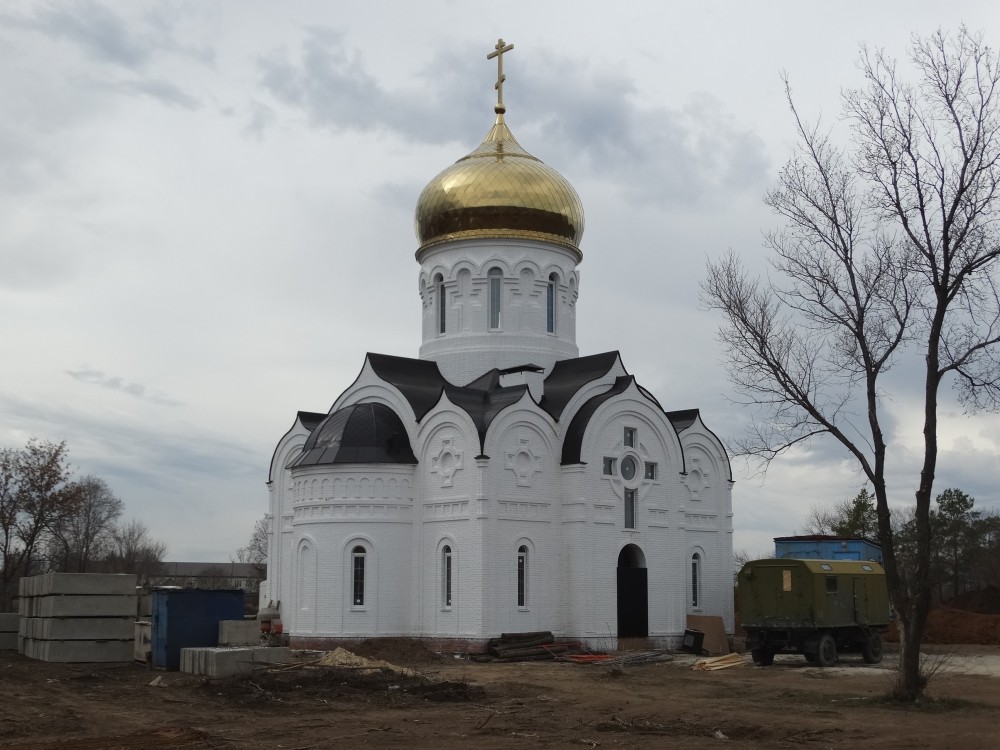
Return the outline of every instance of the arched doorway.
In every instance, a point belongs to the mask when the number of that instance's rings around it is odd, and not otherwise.
[[[628,544],[621,551],[618,558],[617,577],[617,604],[618,638],[648,637],[648,597],[646,561],[642,550],[634,544]]]

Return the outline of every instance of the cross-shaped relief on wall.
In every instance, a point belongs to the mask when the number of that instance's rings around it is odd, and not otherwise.
[[[519,439],[517,448],[506,453],[505,468],[509,469],[515,474],[517,486],[526,487],[531,486],[533,476],[540,468],[540,458],[533,453],[527,439]]]
[[[454,474],[463,467],[463,452],[455,448],[451,437],[443,440],[437,456],[432,457],[430,473],[438,475],[441,481],[441,487],[452,487]]]

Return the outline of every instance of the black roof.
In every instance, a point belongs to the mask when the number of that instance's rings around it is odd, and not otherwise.
[[[626,391],[635,380],[633,375],[618,376],[613,386],[609,390],[595,396],[584,403],[576,413],[570,423],[564,441],[561,461],[562,465],[581,463],[581,457],[582,441],[590,420],[601,405],[610,399]]]
[[[575,394],[585,385],[606,375],[619,360],[619,351],[613,351],[593,355],[558,361],[544,381],[543,397],[539,405],[558,422],[564,409]]]
[[[300,454],[288,464],[287,468],[313,465],[371,463],[417,464],[401,419],[389,406],[377,403],[360,403],[337,410],[326,417],[309,435]]]
[[[435,362],[431,361],[369,353],[368,360],[377,375],[398,389],[411,405],[418,423],[445,394],[452,403],[466,412],[475,424],[480,440],[480,451],[484,449],[485,437],[492,420],[504,409],[520,400],[528,390],[526,385],[504,387],[500,385],[500,375],[521,368],[510,368],[506,371],[491,369],[465,386],[457,386],[446,380]]]
[[[696,420],[700,413],[698,409],[689,409],[667,412],[666,416],[678,434],[692,425]]]

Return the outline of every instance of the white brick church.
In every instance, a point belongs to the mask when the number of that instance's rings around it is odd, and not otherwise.
[[[521,148],[504,121],[502,39],[492,56],[500,62],[495,124],[478,147],[434,178],[418,197],[416,221],[423,340],[418,359],[369,353],[356,379],[326,413],[299,412],[274,451],[269,473],[270,519],[268,574],[261,596],[280,604],[281,618],[294,646],[324,648],[343,640],[384,636],[416,636],[457,651],[473,650],[502,633],[550,630],[558,636],[608,646],[621,637],[646,637],[656,645],[677,645],[689,614],[720,615],[732,632],[732,476],[726,451],[694,409],[668,411],[628,373],[617,351],[579,357],[575,324],[584,219],[581,201],[566,179]]]

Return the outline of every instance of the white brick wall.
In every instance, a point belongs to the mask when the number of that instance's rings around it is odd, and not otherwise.
[[[665,416],[634,388],[602,405],[593,416],[582,447],[586,465],[560,466],[563,435],[582,399],[571,405],[558,424],[526,398],[494,419],[483,448],[489,459],[480,459],[479,437],[467,415],[444,401],[419,424],[406,424],[419,463],[416,468],[379,465],[303,467],[292,473],[278,468],[271,484],[272,552],[269,569],[272,598],[280,599],[287,630],[297,636],[362,636],[407,634],[431,637],[488,638],[503,632],[545,629],[604,645],[617,635],[617,559],[623,546],[634,543],[644,552],[648,572],[649,636],[673,638],[683,633],[690,604],[690,556],[696,548],[703,556],[699,614],[719,614],[732,629],[731,560],[731,486],[728,463],[719,441],[697,420],[682,436],[685,451]],[[658,465],[655,481],[639,481],[635,530],[624,529],[623,480],[602,474],[604,455],[620,460],[627,452]],[[365,607],[351,605],[351,547],[367,546]],[[354,398],[399,402],[399,396],[392,387],[362,378],[352,388]],[[527,607],[517,607],[517,548],[521,543],[529,547]],[[305,437],[303,427],[286,435],[275,454],[275,466],[284,466]],[[452,604],[443,602],[442,545],[452,549]],[[636,428],[639,442],[633,450],[623,446],[624,427]],[[303,564],[298,554],[304,543],[309,549]],[[352,401],[341,398],[336,409]]]

